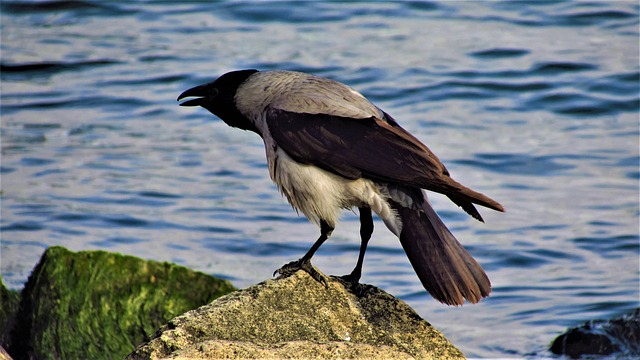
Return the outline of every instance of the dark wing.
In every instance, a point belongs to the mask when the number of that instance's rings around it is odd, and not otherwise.
[[[472,203],[503,211],[502,206],[493,200],[462,185],[450,178],[447,170],[437,157],[421,142],[398,125],[392,118],[385,114],[385,119],[374,118],[356,119],[320,114],[296,113],[268,107],[266,115],[266,120],[270,133],[277,145],[299,163],[311,164],[349,179],[367,178],[383,182],[396,183],[422,188],[444,194],[478,220],[482,220]]]

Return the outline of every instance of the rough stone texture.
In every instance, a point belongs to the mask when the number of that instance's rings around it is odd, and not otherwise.
[[[572,328],[555,339],[550,349],[554,354],[564,355],[574,358],[579,358],[593,356],[609,356],[612,358],[640,358],[640,307],[631,313],[611,320],[594,320],[587,322],[580,327]]]
[[[266,281],[246,289],[229,294],[211,303],[177,317],[160,328],[148,343],[142,345],[126,358],[130,360],[141,359],[285,358],[463,358],[462,353],[449,342],[442,334],[421,318],[404,302],[375,287],[368,285],[361,285],[351,291],[338,279],[330,277],[328,289],[300,270],[290,277]]]
[[[12,360],[11,356],[10,356],[2,346],[0,346],[0,360]]]
[[[134,257],[100,251],[71,252],[61,247],[52,247],[46,250],[39,263],[33,271],[22,293],[16,324],[11,333],[11,346],[6,350],[16,359],[111,359],[122,358],[142,342],[160,326],[177,315],[207,303],[220,296],[234,290],[229,282],[173,264],[142,260]]]
[[[15,323],[15,319],[18,311],[20,299],[20,293],[16,291],[10,290],[5,287],[0,276],[0,347],[8,347],[10,344],[10,331],[13,327]]]

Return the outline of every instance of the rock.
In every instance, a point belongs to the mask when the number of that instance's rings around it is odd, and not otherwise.
[[[561,355],[566,355],[572,358],[578,358],[591,355],[611,355],[616,357],[633,358],[640,358],[640,308],[634,311],[634,312],[612,320],[595,320],[587,322],[583,325],[569,330],[555,339],[550,349],[553,353]]]
[[[11,356],[10,356],[2,346],[0,346],[0,360],[12,360]]]
[[[234,290],[229,282],[173,264],[142,260],[134,257],[100,251],[71,252],[61,247],[52,247],[46,250],[39,263],[33,271],[23,291],[16,325],[11,334],[12,345],[6,350],[16,359],[34,358],[41,359],[107,359],[122,358],[142,342],[160,326],[177,315],[207,303],[220,296]]]
[[[441,333],[420,317],[404,302],[373,286],[360,284],[353,291],[337,278],[329,278],[328,289],[301,271],[289,277],[266,281],[220,298],[209,304],[188,312],[173,319],[159,329],[147,344],[143,344],[126,357],[130,360],[146,359],[283,358],[449,358],[464,358],[463,354],[448,341]]]
[[[0,348],[10,346],[10,331],[13,327],[15,323],[15,319],[18,311],[20,299],[20,293],[16,291],[10,290],[5,287],[0,276]]]

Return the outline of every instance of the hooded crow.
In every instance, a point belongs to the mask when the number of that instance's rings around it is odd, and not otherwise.
[[[430,149],[400,126],[391,116],[374,105],[354,89],[336,81],[300,72],[242,70],[226,73],[213,82],[192,88],[179,95],[178,100],[191,97],[180,106],[202,106],[230,126],[254,132],[263,137],[270,176],[295,210],[301,212],[312,222],[320,227],[320,236],[303,257],[275,271],[285,276],[301,269],[326,285],[326,279],[311,265],[310,260],[319,247],[332,235],[341,209],[359,208],[361,245],[356,267],[345,279],[355,284],[359,281],[367,245],[373,231],[372,210],[380,217],[389,230],[397,236],[424,287],[436,300],[449,305],[462,305],[465,299],[474,304],[490,293],[491,284],[484,270],[456,239],[431,207],[425,189],[443,194],[477,220],[483,221],[474,204],[500,211],[505,211],[498,202],[453,180],[445,167]]]

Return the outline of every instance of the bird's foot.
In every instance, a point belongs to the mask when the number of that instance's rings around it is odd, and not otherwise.
[[[299,259],[300,260],[289,262],[291,263],[286,264],[274,272],[273,276],[280,275],[280,277],[287,277],[292,275],[299,270],[302,270],[306,272],[314,279],[328,288],[328,284],[327,280],[323,274],[316,270],[308,259],[307,260]]]
[[[361,275],[359,274],[349,273],[351,274],[340,276],[339,278],[348,283],[352,285],[355,285],[359,284],[359,281],[361,277]]]
[[[352,272],[351,274],[340,276],[334,277],[337,279],[348,289],[353,293],[359,296],[361,295],[365,287],[361,284],[359,282],[361,275]]]

